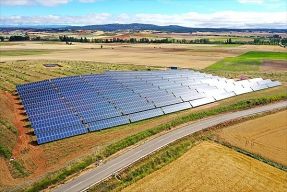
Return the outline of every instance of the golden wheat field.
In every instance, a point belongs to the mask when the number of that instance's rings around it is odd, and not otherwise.
[[[258,119],[251,120],[243,123],[232,126],[230,126],[220,130],[217,135],[221,141],[226,142],[234,146],[241,148],[250,152],[271,160],[281,164],[287,166],[287,111],[283,111],[278,113],[262,117]]]
[[[254,159],[223,146],[212,142],[204,141],[194,147],[180,158],[170,164],[138,181],[125,189],[124,192],[133,191],[133,192],[156,191],[160,192],[167,191],[220,191],[266,191],[287,191],[287,173]]]

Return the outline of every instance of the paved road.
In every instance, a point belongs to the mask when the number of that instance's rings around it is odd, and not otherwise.
[[[273,104],[256,108],[233,113],[219,116],[201,121],[181,128],[168,133],[150,141],[138,147],[133,149],[118,157],[100,166],[78,178],[75,179],[53,190],[53,192],[72,192],[83,191],[96,184],[100,182],[110,176],[114,173],[128,166],[138,160],[157,150],[162,147],[167,145],[172,142],[190,134],[217,124],[231,120],[237,118],[251,115],[264,112],[271,110],[280,108],[287,107],[287,102],[281,102],[279,103]]]

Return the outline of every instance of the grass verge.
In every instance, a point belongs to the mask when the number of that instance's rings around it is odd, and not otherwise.
[[[107,147],[96,156],[89,155],[83,162],[76,164],[72,165],[71,167],[54,173],[47,176],[43,180],[36,184],[31,188],[25,191],[33,192],[41,190],[46,188],[53,184],[55,184],[66,179],[68,176],[73,174],[83,169],[103,157],[107,157],[115,153],[144,139],[148,137],[156,134],[162,131],[179,125],[187,122],[203,118],[204,117],[221,114],[221,113],[233,111],[245,109],[255,106],[266,104],[273,102],[287,99],[287,94],[282,94],[266,97],[261,97],[256,99],[252,99],[238,102],[224,107],[220,107],[202,112],[190,114],[186,116],[179,118],[165,124],[160,125],[155,127],[141,132],[132,136],[130,136],[120,141],[110,145]]]

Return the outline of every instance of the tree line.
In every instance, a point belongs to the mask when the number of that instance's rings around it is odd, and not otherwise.
[[[192,40],[180,39],[169,38],[157,39],[139,38],[141,39],[134,38],[124,39],[119,38],[101,39],[87,39],[86,37],[82,38],[71,37],[67,36],[63,35],[65,36],[59,36],[59,40],[62,42],[66,42],[68,45],[68,42],[73,42],[94,43],[167,43],[188,44],[244,44],[265,45],[277,45],[281,42],[283,45],[287,45],[287,38],[282,38],[275,35],[273,37],[267,38],[264,37],[256,38],[255,37],[253,41],[244,41],[232,40],[232,38],[228,38],[225,40],[211,41],[211,40],[207,38],[196,39]]]
[[[65,35],[63,36],[59,36],[59,39],[49,39],[45,38],[37,37],[30,38],[27,33],[23,36],[18,35],[12,36],[10,36],[9,41],[26,41],[30,40],[37,41],[58,41],[65,42],[68,44],[72,43],[71,42],[94,43],[165,43],[188,44],[243,44],[266,45],[276,45],[281,44],[287,46],[287,38],[282,38],[281,36],[277,35],[268,38],[264,37],[257,37],[250,41],[243,41],[233,40],[232,38],[228,38],[225,40],[215,40],[211,41],[211,40],[207,38],[203,38],[191,40],[183,39],[165,38],[161,39],[157,39],[139,38],[141,39],[133,38],[125,39],[119,38],[113,37],[115,38],[105,39],[88,39],[85,37],[75,38],[77,37],[70,37]],[[0,36],[0,41],[4,41],[5,38],[2,36]]]

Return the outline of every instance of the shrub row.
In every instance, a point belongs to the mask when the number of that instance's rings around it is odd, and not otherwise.
[[[0,143],[0,155],[7,159],[9,159],[11,157],[12,151],[11,149],[4,145],[5,144]]]
[[[286,172],[287,172],[287,167],[274,162],[264,158],[262,156],[255,154],[249,152],[237,147],[229,145],[229,144],[223,142],[215,141],[218,143],[232,149],[233,150],[234,150],[248,156],[263,162],[277,168]]]

